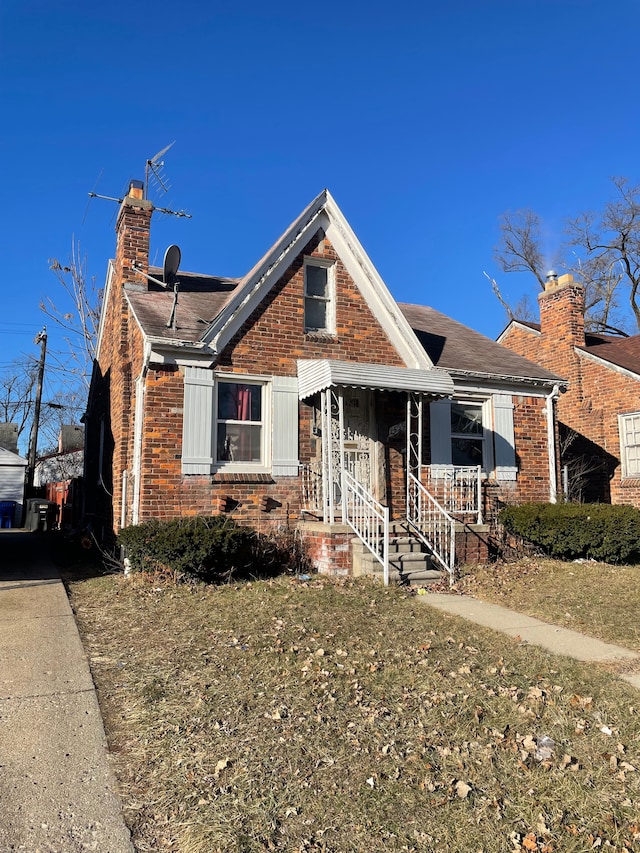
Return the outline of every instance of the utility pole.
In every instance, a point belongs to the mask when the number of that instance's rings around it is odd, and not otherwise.
[[[36,395],[35,400],[34,414],[30,436],[26,485],[29,492],[32,491],[34,480],[37,444],[43,384],[47,339],[46,326],[34,339],[34,343],[41,345],[41,352],[38,371]]]

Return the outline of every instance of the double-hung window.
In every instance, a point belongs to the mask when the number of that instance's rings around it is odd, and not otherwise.
[[[317,258],[305,257],[304,262],[304,324],[306,332],[324,332],[330,334],[335,334],[334,263]]]
[[[263,473],[271,472],[273,476],[297,476],[299,468],[298,453],[298,385],[296,376],[262,376],[216,372],[206,368],[190,366],[185,368],[184,411],[182,446],[182,473],[189,475],[214,474],[227,468],[230,472]]]
[[[620,442],[622,469],[622,476],[625,478],[640,478],[640,412],[628,414],[619,416]]]
[[[453,401],[451,405],[451,442],[452,464],[458,466],[484,466],[484,447],[485,439],[483,423],[483,407],[482,403],[460,402]]]
[[[264,419],[263,384],[259,383],[220,379],[217,386],[216,443],[216,463],[243,463],[264,464]]]
[[[444,399],[432,402],[430,406],[430,431],[431,445],[430,452],[432,472],[436,476],[452,467],[474,467],[479,465],[488,476],[494,474],[498,480],[515,480],[517,475],[512,396],[507,394],[495,394],[486,399],[452,400]]]

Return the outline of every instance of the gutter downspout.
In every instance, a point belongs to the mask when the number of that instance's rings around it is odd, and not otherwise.
[[[550,481],[549,496],[550,503],[557,503],[557,464],[555,434],[555,410],[554,405],[560,394],[559,385],[554,385],[552,391],[547,395],[546,400],[545,409],[547,421],[547,437]]]
[[[124,469],[122,472],[122,490],[121,509],[120,530],[126,525],[126,508],[128,496],[128,470]]]
[[[132,524],[136,526],[139,522],[140,514],[139,510],[141,490],[141,462],[144,410],[144,400],[145,384],[151,349],[147,342],[140,373],[136,381],[136,395],[134,425],[133,465],[129,476],[133,478]]]

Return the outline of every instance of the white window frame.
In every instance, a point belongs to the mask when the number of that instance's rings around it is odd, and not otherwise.
[[[303,261],[304,279],[304,332],[335,335],[336,331],[335,304],[335,261],[309,256],[305,256]],[[322,297],[307,293],[307,270],[310,267],[327,269],[327,297]],[[307,322],[307,304],[309,300],[326,303],[326,324],[324,328],[310,327]]]
[[[212,428],[213,471],[233,471],[251,473],[268,473],[271,465],[271,443],[269,439],[271,435],[271,377],[259,375],[222,372],[216,372],[213,397]],[[217,456],[219,419],[218,414],[218,394],[222,383],[231,384],[255,385],[261,387],[261,408],[260,461],[256,462],[237,460],[218,460]]]
[[[451,406],[453,411],[454,405],[474,407],[479,409],[481,414],[481,424],[482,428],[481,433],[473,433],[469,434],[461,433],[454,433],[452,428],[450,435],[452,459],[453,465],[453,447],[455,439],[466,439],[481,443],[481,457],[482,461],[481,468],[483,472],[492,469],[488,467],[489,461],[494,461],[487,458],[491,442],[487,440],[487,420],[488,414],[486,401],[476,399],[469,398],[465,399],[451,399]]]
[[[431,426],[431,474],[435,477],[442,477],[454,467],[452,460],[453,440],[461,435],[451,431],[451,404],[482,406],[482,463],[481,470],[483,479],[494,476],[498,480],[517,480],[513,428],[513,404],[511,395],[492,394],[490,397],[465,395],[448,400],[437,401],[431,404],[430,412]],[[495,444],[502,440],[503,446],[498,450]],[[502,459],[506,452],[512,458]]]
[[[628,442],[629,427],[633,419],[637,419],[640,425],[640,412],[632,412],[618,415],[619,432],[620,442],[620,455],[623,479],[640,479],[640,452],[638,455],[638,460],[635,467],[631,468],[629,461],[628,452],[631,448],[640,448],[640,439],[637,444],[632,444]]]

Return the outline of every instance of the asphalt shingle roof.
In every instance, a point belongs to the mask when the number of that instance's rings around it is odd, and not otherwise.
[[[399,307],[435,366],[453,371],[480,376],[497,376],[529,380],[558,381],[559,377],[451,318],[427,306],[400,304]],[[144,335],[169,341],[200,341],[213,320],[224,308],[244,279],[235,279],[178,271],[179,288],[175,324],[175,328],[168,327],[174,300],[173,292],[151,282],[146,292],[127,290],[127,296]],[[149,275],[161,278],[162,270],[150,267]]]
[[[175,321],[175,328],[169,328],[167,324],[171,316],[174,299],[173,290],[166,290],[150,281],[147,292],[127,291],[127,295],[135,315],[143,332],[151,337],[193,342],[200,340],[212,321],[220,312],[229,300],[236,289],[240,280],[179,271],[178,277],[179,289]],[[149,274],[160,279],[163,271],[150,267]]]
[[[456,372],[461,372],[481,376],[489,375],[530,380],[543,380],[547,383],[562,380],[557,375],[500,345],[495,341],[435,310],[431,307],[401,303],[399,307],[435,365]]]
[[[578,349],[610,363],[615,366],[623,368],[640,375],[640,334],[626,337],[586,331],[585,336],[585,346]],[[540,323],[518,320],[518,324],[539,333],[541,329]]]

